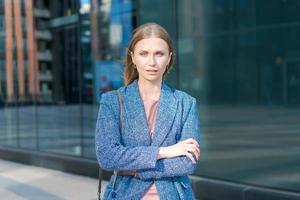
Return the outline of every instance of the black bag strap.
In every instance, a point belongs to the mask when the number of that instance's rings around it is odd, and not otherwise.
[[[123,117],[123,100],[121,95],[119,91],[117,89],[116,92],[118,96],[119,101],[120,113],[120,134],[121,132],[121,131],[123,125],[122,123],[123,119],[122,121]],[[101,200],[101,190],[102,174],[102,170],[99,166],[99,176],[98,191],[98,200]]]
[[[101,200],[101,189],[102,175],[102,171],[100,167],[99,168],[99,172],[98,177],[99,175],[98,189],[98,200]]]

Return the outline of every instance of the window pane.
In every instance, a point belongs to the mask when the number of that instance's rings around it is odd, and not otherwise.
[[[298,136],[300,113],[299,107],[300,103],[300,61],[299,57],[300,43],[296,36],[300,33],[299,24],[293,23],[299,19],[299,14],[294,13],[294,8],[299,6],[297,1],[274,1],[271,6],[267,1],[179,1],[178,19],[179,25],[179,47],[180,87],[197,97],[200,103],[203,140],[203,160],[196,173],[198,175],[271,187],[294,190],[299,190],[297,177],[299,176],[300,168],[296,163],[300,162],[299,136]]]

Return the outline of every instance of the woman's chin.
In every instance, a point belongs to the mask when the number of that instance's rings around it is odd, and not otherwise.
[[[162,77],[158,76],[147,76],[147,80],[152,81],[157,81],[162,80]]]

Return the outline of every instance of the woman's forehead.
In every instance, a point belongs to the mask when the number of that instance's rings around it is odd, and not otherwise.
[[[146,38],[141,40],[137,42],[135,46],[135,50],[141,49],[150,50],[154,49],[157,50],[164,50],[169,49],[168,45],[166,41],[160,38],[156,37],[152,37],[150,38]]]

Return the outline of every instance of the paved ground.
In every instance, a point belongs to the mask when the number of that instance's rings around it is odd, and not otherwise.
[[[96,200],[98,179],[66,173],[59,171],[26,165],[16,163],[8,161],[0,160],[0,199],[11,200],[74,200]],[[105,181],[102,188],[106,187],[107,182]]]

